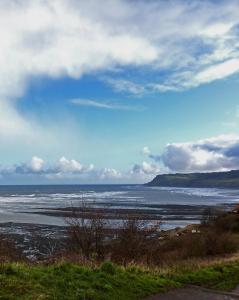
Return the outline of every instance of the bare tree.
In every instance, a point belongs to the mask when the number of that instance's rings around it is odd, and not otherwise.
[[[123,221],[122,229],[118,231],[118,237],[113,245],[112,252],[112,259],[116,261],[121,263],[126,264],[130,262],[136,262],[143,261],[148,263],[150,262],[155,248],[155,244],[158,243],[159,232],[160,226],[160,222],[150,226],[147,221],[141,220],[136,217],[132,216]]]
[[[83,201],[79,209],[72,209],[72,215],[65,220],[68,225],[69,242],[68,245],[70,249],[75,252],[79,252],[89,259],[93,256],[96,256],[97,259],[103,259],[105,255],[105,231],[107,227],[108,222],[104,218],[103,214],[93,210],[89,214],[89,207]]]
[[[224,212],[221,208],[217,207],[209,207],[205,209],[202,215],[201,221],[201,225],[208,226],[212,226],[216,223],[215,222]]]

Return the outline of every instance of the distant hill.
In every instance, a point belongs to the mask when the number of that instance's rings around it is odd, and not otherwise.
[[[201,188],[205,187],[210,188],[208,187],[225,188],[239,188],[239,170],[231,170],[233,171],[223,172],[200,173],[196,173],[180,174],[182,173],[170,174],[158,175],[150,182],[145,185],[149,186],[172,187],[197,187]]]

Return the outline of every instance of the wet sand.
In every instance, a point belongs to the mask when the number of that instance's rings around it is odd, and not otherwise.
[[[31,261],[44,259],[48,257],[52,254],[57,252],[65,247],[65,243],[67,236],[67,226],[57,226],[36,224],[22,223],[16,223],[9,222],[0,224],[0,235],[6,236],[10,239],[14,241],[17,248],[23,252],[24,256]]]
[[[70,207],[50,209],[46,209],[40,208],[37,210],[30,212],[32,214],[42,215],[56,217],[64,218],[68,218],[74,216],[81,218],[86,218],[90,219],[98,215],[104,216],[102,218],[113,220],[119,220],[126,219],[133,216],[139,219],[144,220],[159,220],[163,221],[180,220],[180,221],[185,220],[200,221],[205,211],[210,206],[202,205],[198,206],[192,205],[152,205],[149,209],[148,205],[147,208],[129,208],[89,207]]]

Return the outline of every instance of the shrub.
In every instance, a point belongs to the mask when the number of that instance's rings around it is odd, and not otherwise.
[[[149,264],[152,260],[152,256],[159,243],[158,236],[159,238],[159,228],[160,224],[156,224],[153,226],[149,227],[146,222],[133,217],[131,217],[124,221],[122,227],[119,231],[116,241],[112,243],[111,254],[111,259],[117,263],[121,263],[125,265],[129,263],[136,262],[143,262]]]
[[[218,232],[213,230],[206,230],[199,234],[195,234],[189,233],[184,236],[176,237],[170,239],[164,243],[161,247],[161,260],[166,261],[174,261],[182,259],[187,259],[197,257],[204,257],[209,256],[226,254],[236,252],[238,248],[238,238],[234,234],[230,233],[224,233],[218,234]]]
[[[108,274],[113,275],[116,273],[116,268],[113,264],[112,262],[108,261],[107,261],[102,264],[100,269],[102,269],[100,270]]]
[[[24,260],[24,257],[22,253],[19,249],[17,249],[15,244],[13,240],[6,237],[7,236],[1,235],[0,236],[0,262],[15,261],[20,261]]]
[[[81,212],[80,218],[74,210],[72,212],[72,216],[67,219],[66,221],[68,225],[68,246],[69,250],[74,252],[78,252],[84,255],[88,259],[93,257],[99,260],[103,260],[105,256],[105,245],[104,241],[105,237],[105,232],[107,225],[107,223],[104,218],[102,214],[98,213],[94,213],[89,217],[85,217],[81,214],[87,211],[87,207],[82,203]]]
[[[222,231],[239,232],[239,214],[233,213],[228,213],[218,217],[215,221],[214,226],[218,231]]]

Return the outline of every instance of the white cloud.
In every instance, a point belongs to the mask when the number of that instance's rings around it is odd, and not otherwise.
[[[33,183],[60,183],[58,182],[65,183],[81,182],[88,183],[123,183],[130,182],[134,183],[139,182],[144,182],[156,175],[160,171],[158,165],[154,163],[144,161],[140,164],[133,165],[131,169],[121,171],[111,167],[95,168],[94,164],[84,165],[80,161],[73,159],[69,159],[63,156],[58,160],[53,163],[51,163],[37,156],[33,156],[29,161],[10,166],[0,166],[0,175],[1,183],[6,182],[10,183],[29,182],[29,180]]]
[[[120,171],[114,168],[107,167],[99,169],[95,168],[93,164],[86,166],[79,161],[74,159],[69,159],[62,156],[59,160],[54,163],[50,163],[37,156],[33,156],[29,162],[19,164],[19,165],[0,168],[1,180],[6,179],[10,182],[15,178],[24,178],[28,176],[34,179],[46,180],[66,182],[65,181],[71,182],[75,180],[84,180],[84,182],[144,182],[158,174],[164,172],[200,172],[225,171],[235,169],[239,169],[239,136],[234,134],[227,134],[191,142],[179,143],[173,143],[166,145],[161,154],[153,154],[146,145],[142,150],[142,154],[153,160],[134,164],[129,171],[126,170]]]
[[[143,176],[148,175],[152,176],[158,174],[160,171],[159,166],[156,164],[149,162],[144,161],[140,164],[134,164],[131,170],[130,169],[130,174],[133,175],[139,175]]]
[[[2,60],[0,94],[3,96],[10,96],[14,90],[14,96],[21,94],[24,90],[25,85],[30,76],[37,75],[47,75],[53,77],[57,77],[65,75],[70,77],[77,78],[86,73],[110,67],[115,64],[140,64],[152,62],[157,56],[157,50],[150,42],[139,35],[134,35],[130,32],[109,27],[104,24],[103,15],[98,17],[98,22],[91,12],[92,7],[81,2],[78,4],[74,1],[67,1],[56,0],[49,3],[42,1],[18,1],[20,2],[10,1],[0,7],[0,33],[2,40],[0,52]],[[127,47],[122,47],[123,44],[127,44]],[[96,1],[94,6],[98,6]]]
[[[162,92],[173,91],[177,91],[190,88],[216,80],[222,79],[232,75],[238,73],[239,69],[238,63],[239,57],[238,45],[239,1],[220,1],[220,3],[211,1],[196,2],[174,1],[165,3],[164,1],[141,2],[139,6],[135,5],[134,11],[136,15],[132,20],[127,19],[128,22],[135,22],[133,27],[135,32],[139,33],[151,42],[157,49],[157,58],[154,62],[149,64],[151,68],[139,72],[140,76],[142,73],[149,74],[153,70],[153,76],[149,76],[151,80],[147,80],[141,76],[144,80],[139,82],[133,72],[126,81],[119,73],[114,80],[109,81],[117,90],[139,95],[147,92],[156,91]],[[161,70],[166,71],[159,81],[151,78],[160,78],[159,74]],[[139,11],[143,8],[144,14]]]
[[[0,139],[4,138],[6,139],[23,135],[23,134],[28,137],[30,137],[32,133],[32,130],[30,125],[27,120],[20,116],[16,110],[8,101],[0,99]]]
[[[69,102],[75,105],[82,106],[98,108],[102,109],[115,110],[124,110],[137,111],[142,110],[145,108],[142,106],[132,106],[119,104],[113,103],[105,103],[103,102],[90,99],[82,99],[79,98],[75,99],[70,99]]]
[[[73,159],[68,159],[63,156],[57,161],[53,163],[48,162],[37,156],[33,156],[28,162],[24,162],[14,166],[3,167],[2,165],[0,168],[0,174],[1,180],[7,179],[10,183],[16,179],[17,181],[31,178],[32,182],[58,182],[60,179],[60,182],[71,182],[75,180],[84,180],[84,182],[114,182],[120,179],[125,179],[128,175],[123,174],[119,171],[113,168],[109,168],[95,169],[95,167],[92,163],[87,166],[83,165],[80,161]]]
[[[149,155],[151,152],[149,148],[149,147],[146,146],[144,147],[143,148],[141,151],[143,155]]]
[[[105,77],[104,80],[106,83],[113,87],[116,91],[121,92],[125,92],[130,93],[136,95],[141,95],[145,93],[147,91],[147,87],[141,84],[136,83],[130,80],[123,79],[111,78]]]
[[[239,168],[239,135],[223,135],[193,142],[179,143],[174,143],[168,144],[160,155],[158,156],[165,167],[169,170],[175,172],[196,172],[219,171],[225,171]],[[149,157],[157,161],[154,155],[150,155]]]
[[[18,165],[6,168],[2,168],[0,169],[0,173],[3,174],[10,176],[13,174],[19,174],[23,175],[34,174],[38,175],[44,173],[45,169],[45,162],[42,158],[35,156],[33,156],[30,161],[26,162],[27,163],[22,163]]]
[[[37,134],[43,135],[44,129],[20,115],[15,107],[14,99],[23,95],[32,77],[41,76],[47,76],[55,78],[66,76],[79,79],[83,74],[112,68],[116,65],[141,64],[147,64],[157,59],[157,50],[150,41],[139,35],[123,30],[118,30],[117,26],[111,27],[104,22],[104,10],[99,14],[92,10],[98,10],[100,4],[94,1],[88,4],[82,2],[55,0],[50,2],[42,1],[2,1],[0,5],[0,35],[1,39],[0,56],[0,135],[16,137],[31,137],[33,141],[37,140]],[[125,43],[126,47],[122,47]]]
[[[83,182],[144,182],[158,174],[164,172],[198,172],[225,171],[233,169],[239,169],[239,136],[234,134],[227,134],[191,142],[179,143],[173,143],[166,145],[161,154],[153,154],[146,145],[141,152],[154,162],[145,161],[133,165],[129,171],[120,171],[114,168],[107,167],[99,169],[95,168],[93,164],[86,166],[79,161],[74,159],[69,159],[63,156],[59,160],[54,163],[50,163],[37,156],[33,156],[29,162],[19,164],[15,166],[1,167],[0,170],[1,180],[8,179],[8,183],[17,176],[18,179],[29,176],[34,179],[47,180],[56,181],[60,180],[61,182],[79,180],[86,180]]]
[[[46,174],[57,174],[58,176],[61,175],[65,176],[67,174],[80,174],[89,173],[93,171],[94,169],[94,165],[92,164],[88,165],[90,166],[85,166],[80,162],[78,160],[72,159],[68,159],[63,156],[56,162],[56,163],[47,167],[44,172]]]
[[[192,81],[185,85],[185,86],[189,85],[193,86],[197,86],[204,83],[208,83],[218,79],[222,79],[234,74],[238,72],[239,70],[239,59],[230,59],[221,63],[213,65],[201,70],[201,71],[196,74],[195,75]]]
[[[152,72],[156,75],[161,71],[167,71],[162,79],[158,82],[143,76],[143,82],[139,84],[133,81],[130,75],[123,79],[118,76],[107,76],[107,81],[119,91],[127,91],[137,96],[150,90],[166,91],[192,87],[215,80],[225,78],[239,71],[238,29],[239,17],[239,0],[217,2],[211,1],[194,2],[182,1],[139,1],[135,2],[120,0],[108,0],[103,4],[98,1],[55,0],[48,2],[42,0],[32,1],[1,1],[0,8],[0,35],[1,39],[0,56],[0,135],[7,133],[13,136],[36,135],[35,124],[20,115],[16,108],[14,99],[23,95],[31,79],[38,76],[46,76],[54,78],[65,76],[79,78],[85,74],[101,71],[110,71],[117,68],[123,73],[124,67],[137,68],[136,74],[142,75],[141,67],[146,69],[142,73]],[[45,129],[38,128],[39,134]]]
[[[0,169],[0,173],[10,175],[20,174],[25,175],[40,175],[44,176],[49,175],[53,176],[56,175],[79,174],[88,173],[94,170],[94,164],[91,164],[87,167],[82,165],[79,161],[72,159],[68,159],[63,156],[57,161],[53,165],[45,161],[41,158],[37,156],[33,156],[29,162],[19,164],[15,166],[4,168],[3,167]]]
[[[52,77],[69,76],[77,79],[84,74],[101,70],[105,71],[117,67],[132,66],[136,67],[147,66],[154,70],[169,70],[169,76],[162,82],[147,82],[143,84],[138,84],[127,79],[107,77],[107,81],[120,91],[126,90],[134,94],[141,94],[152,85],[156,89],[165,91],[180,87],[190,87],[218,79],[224,78],[238,71],[238,37],[239,1],[222,1],[218,3],[207,1],[196,3],[181,1],[173,1],[165,3],[165,1],[145,1],[133,2],[120,0],[114,1],[109,0],[103,5],[98,1],[72,1],[55,0],[50,2],[40,1],[10,1],[2,2],[0,9],[0,34],[1,38],[0,61],[1,65],[0,76],[0,98],[12,98],[23,94],[29,80],[33,76],[48,76]],[[185,76],[185,71],[189,71],[190,76]],[[174,78],[181,78],[178,82]]]
[[[16,99],[23,96],[32,79],[43,77],[57,78],[64,77],[79,78],[83,75],[92,73],[100,79],[104,78],[119,91],[126,91],[138,96],[150,91],[162,91],[177,90],[194,87],[198,85],[228,77],[239,72],[239,1],[175,1],[143,1],[105,0],[104,5],[98,0],[79,1],[71,0],[67,1],[61,0],[44,1],[4,0],[0,2],[0,35],[1,39],[0,56],[0,144],[5,145],[4,141],[19,142],[44,148],[52,143],[56,146],[60,139],[56,132],[65,127],[49,130],[49,123],[45,126],[18,111]],[[113,107],[113,103],[107,104],[105,108]],[[128,73],[125,77],[125,67]],[[100,104],[90,102],[95,106]]]
[[[42,171],[42,170],[44,166],[44,160],[36,156],[33,156],[29,164],[29,169],[33,172],[38,172]]]
[[[122,176],[121,172],[117,171],[116,169],[110,168],[103,168],[103,169],[99,171],[100,178],[105,179],[118,179],[122,177]]]
[[[66,159],[65,157],[61,157],[56,168],[57,171],[58,169],[58,172],[68,173],[81,172],[82,172],[83,168],[83,165],[79,162],[73,159],[71,160]]]

